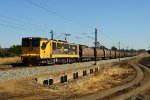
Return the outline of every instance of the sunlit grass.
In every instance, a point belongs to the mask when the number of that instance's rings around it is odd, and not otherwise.
[[[90,93],[100,90],[108,89],[109,88],[113,87],[113,85],[109,83],[111,83],[116,84],[121,82],[122,81],[121,77],[125,75],[127,75],[128,77],[129,74],[134,72],[135,71],[131,68],[114,66],[111,68],[106,69],[101,73],[95,75],[95,76],[84,82],[79,83],[73,86],[72,87],[72,88],[74,92],[75,93],[77,94],[88,93],[86,92]],[[112,78],[116,76],[118,76],[117,79],[113,79],[115,78]]]
[[[19,57],[8,57],[4,58],[0,58],[0,64],[8,64],[17,63],[21,62],[21,58]]]

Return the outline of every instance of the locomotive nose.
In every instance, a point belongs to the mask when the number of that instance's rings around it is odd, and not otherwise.
[[[28,51],[33,52],[34,51],[33,47],[30,47],[28,50]]]

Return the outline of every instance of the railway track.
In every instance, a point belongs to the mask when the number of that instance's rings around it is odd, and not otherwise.
[[[136,70],[137,74],[134,80],[126,84],[122,85],[109,89],[108,90],[99,92],[95,94],[93,94],[80,98],[80,100],[89,100],[93,99],[98,100],[100,99],[105,100],[121,100],[128,99],[142,92],[143,91],[145,91],[150,88],[150,77],[149,79],[150,75],[150,69],[138,63],[139,59],[138,61],[137,59],[132,61],[131,60],[130,65]]]
[[[43,66],[26,66],[22,64],[24,63],[14,63],[12,64],[0,65],[0,71],[5,71],[10,70],[21,69],[32,68],[41,67],[45,67]],[[119,59],[111,59],[107,60],[99,60],[98,63],[107,61],[111,60],[109,61],[113,60],[117,60],[116,61]],[[66,65],[65,62],[64,64],[60,64],[48,65],[44,65],[47,66],[53,66],[62,65]],[[93,61],[90,61],[86,62],[80,62],[80,64],[84,63],[82,64],[86,63],[90,63],[88,62],[95,63]],[[124,60],[132,58],[130,57],[126,58],[121,58],[121,60]],[[79,62],[74,62],[74,64],[77,63]],[[72,64],[71,62],[70,64]]]

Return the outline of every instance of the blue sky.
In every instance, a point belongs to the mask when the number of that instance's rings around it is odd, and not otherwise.
[[[50,30],[53,29],[55,34],[54,35],[54,39],[62,33],[66,33],[71,34],[67,40],[71,42],[93,46],[93,40],[86,36],[94,37],[94,29],[97,28],[98,30],[98,41],[102,44],[109,48],[114,45],[117,46],[119,41],[121,42],[121,48],[127,48],[132,49],[130,48],[139,49],[143,48],[145,49],[149,49],[150,45],[150,5],[150,0],[0,0],[0,43],[1,47],[8,47],[14,45],[21,44],[21,37],[29,37],[33,36],[38,37],[43,37],[50,38]],[[28,1],[31,1],[47,9],[47,10],[41,8]],[[57,39],[64,39],[64,36],[62,36]],[[85,37],[82,33],[87,33]]]

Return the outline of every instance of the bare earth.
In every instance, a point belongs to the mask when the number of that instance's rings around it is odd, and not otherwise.
[[[132,100],[150,100],[150,89],[148,90],[143,92],[139,94],[134,96],[135,97],[129,98]],[[143,57],[145,58],[141,59],[140,63],[143,65],[148,67],[149,69],[150,67],[150,57],[149,56],[147,57]]]
[[[99,72],[92,75],[87,76],[83,77],[79,77],[78,79],[74,80],[69,80],[69,82],[67,83],[60,84],[60,83],[49,86],[44,86],[40,84],[39,84],[33,79],[25,79],[12,81],[8,81],[3,83],[0,83],[0,99],[15,99],[13,100],[20,99],[24,99],[24,100],[28,99],[32,100],[33,99],[73,99],[82,97],[86,95],[88,95],[101,91],[127,83],[134,79],[134,78],[136,75],[135,70],[130,66],[129,66],[127,61],[121,61],[120,63],[104,64],[101,68]]]

